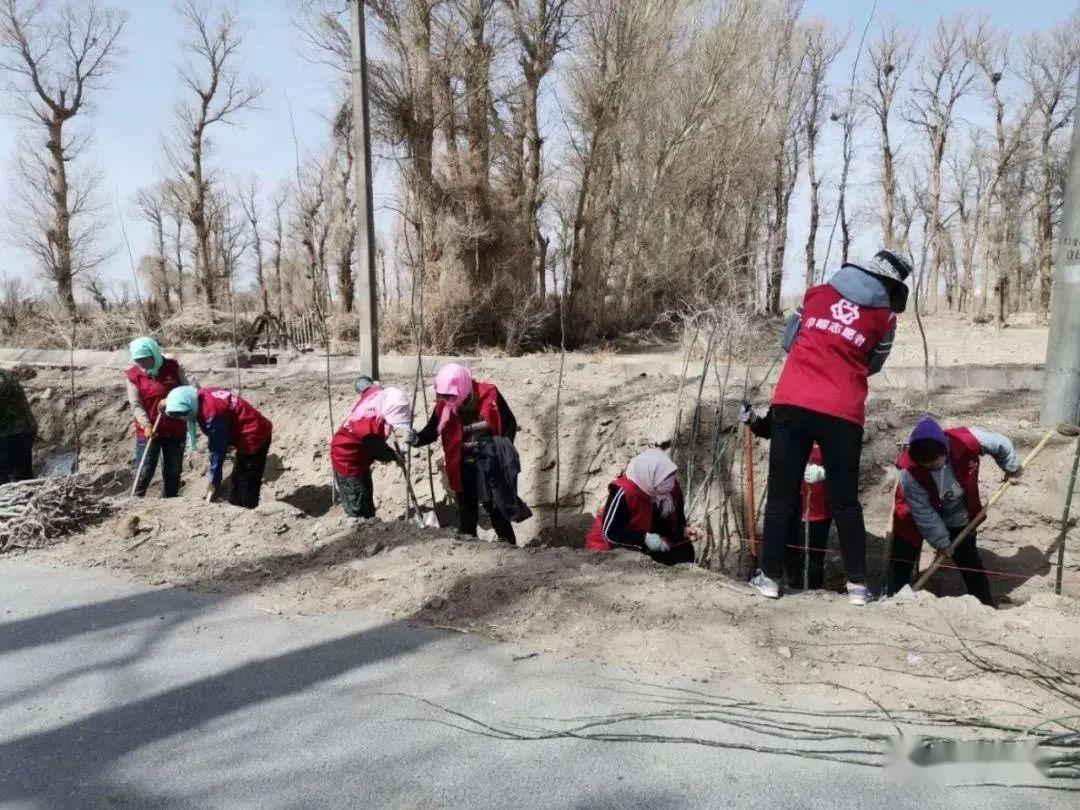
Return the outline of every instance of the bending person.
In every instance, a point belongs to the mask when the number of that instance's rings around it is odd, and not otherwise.
[[[601,552],[623,547],[647,554],[655,561],[668,565],[695,562],[695,554],[691,536],[687,531],[682,490],[677,479],[677,467],[667,453],[657,448],[649,448],[630,460],[624,474],[609,485],[606,503],[596,518],[585,544],[586,550]]]
[[[407,442],[410,446],[421,447],[432,444],[437,438],[441,438],[445,456],[445,470],[458,504],[460,533],[476,536],[479,515],[478,472],[475,455],[477,441],[484,436],[502,436],[513,441],[517,433],[517,422],[505,400],[494,384],[475,381],[467,368],[457,364],[447,364],[437,370],[434,386],[436,397],[434,409],[425,427]],[[516,537],[511,522],[490,502],[484,502],[484,506],[499,539],[516,545]]]
[[[1024,471],[1011,441],[1002,435],[974,427],[945,430],[928,415],[918,421],[911,435],[908,449],[901,454],[897,462],[900,472],[894,505],[893,522],[894,537],[901,541],[893,545],[888,584],[890,596],[911,581],[925,539],[936,551],[946,552],[962,530],[982,509],[979,487],[980,456],[991,455],[1008,478],[1019,478]],[[996,604],[976,543],[976,532],[972,532],[952,551],[951,556],[963,579],[968,592],[984,604],[995,608]]]
[[[386,441],[397,430],[407,442],[415,441],[415,434],[412,428],[412,407],[407,395],[398,388],[390,387],[385,388],[362,377],[355,386],[361,395],[333,437],[330,449],[331,462],[343,509],[349,517],[375,518],[374,489],[371,468],[375,462],[395,462],[397,454]]]
[[[857,605],[867,604],[865,529],[859,494],[859,471],[869,376],[880,371],[892,346],[897,314],[905,309],[908,291],[904,283],[911,270],[910,261],[891,251],[881,250],[870,261],[844,264],[827,283],[807,289],[802,306],[789,320],[782,346],[789,353],[773,395],[767,503],[761,569],[750,583],[764,597],[779,598],[785,550],[799,523],[799,485],[815,442],[820,446],[828,491],[839,538],[850,603]]]
[[[169,392],[180,386],[190,385],[181,366],[176,360],[165,358],[156,340],[150,337],[140,337],[130,342],[129,351],[132,364],[125,372],[127,399],[134,416],[135,449],[134,469],[137,474],[142,463],[142,472],[133,492],[140,497],[144,497],[160,460],[162,464],[163,497],[177,497],[180,489],[185,437],[188,428],[183,421],[162,414],[159,421],[160,406]],[[142,461],[145,453],[149,453],[144,465]]]
[[[211,387],[196,389],[190,386],[181,386],[170,392],[166,398],[164,407],[166,415],[187,421],[189,449],[194,450],[196,445],[196,423],[208,438],[210,460],[206,498],[211,501],[221,497],[224,460],[230,447],[236,451],[231,477],[229,502],[252,510],[258,505],[263,477],[272,435],[272,423],[238,394],[226,389]]]

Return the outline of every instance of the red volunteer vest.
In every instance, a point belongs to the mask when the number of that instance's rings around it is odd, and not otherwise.
[[[237,452],[248,455],[258,452],[270,443],[272,435],[272,423],[244,399],[234,392],[226,389],[210,387],[199,389],[199,420],[204,431],[208,422],[214,418],[224,417],[228,419],[230,446],[235,447]]]
[[[890,309],[861,306],[847,301],[832,287],[826,284],[813,287],[805,293],[800,330],[782,371],[773,396],[772,405],[792,405],[839,418],[863,426],[865,419],[865,403],[868,393],[867,362],[872,350],[893,327],[895,317]]]
[[[370,436],[385,436],[386,423],[380,416],[353,420],[347,417],[332,438],[330,454],[332,468],[338,474],[345,477],[358,477],[367,473],[373,464],[373,460],[364,445],[364,439]],[[366,389],[352,408],[382,389],[374,385]]]
[[[981,454],[981,446],[973,434],[966,428],[956,428],[945,431],[949,441],[949,454],[953,470],[965,493],[967,513],[970,520],[974,518],[982,508],[979,486],[979,474]],[[920,546],[923,538],[912,516],[901,487],[897,487],[894,503],[893,530],[895,536],[914,546]],[[934,509],[940,512],[943,508],[941,497],[930,471],[912,461],[906,449],[900,456],[897,462],[898,467],[909,472],[930,496]]]
[[[629,529],[641,533],[654,532],[659,533],[672,544],[680,542],[685,538],[674,538],[677,521],[677,514],[683,498],[681,489],[677,484],[673,494],[676,504],[676,511],[666,520],[667,526],[655,526],[653,519],[654,510],[651,498],[628,478],[620,477],[609,485],[609,496],[617,488],[622,489],[631,514]],[[600,511],[586,539],[585,549],[591,551],[609,551],[618,547],[605,540],[603,526],[607,502]]]
[[[127,379],[136,387],[140,400],[152,423],[157,418],[159,405],[166,397],[169,392],[180,385],[180,367],[177,361],[170,359],[165,359],[156,377],[151,377],[137,364],[131,366],[125,372]],[[178,438],[186,436],[186,426],[183,420],[161,415],[157,433],[163,437]],[[145,439],[145,433],[136,420],[134,427],[136,438]]]
[[[462,464],[463,427],[459,414],[450,419],[441,435],[445,458],[445,466],[451,489],[458,493],[463,491],[461,468]],[[478,411],[481,419],[488,424],[496,435],[502,435],[501,416],[497,407],[498,391],[495,385],[474,381],[472,395],[478,406]],[[435,405],[436,418],[441,418],[445,404],[438,400]]]
[[[825,481],[809,485],[804,480],[801,486],[802,500],[802,513],[799,517],[805,517],[809,509],[808,517],[810,522],[817,522],[831,520],[832,516],[831,503],[828,498]],[[808,463],[823,466],[823,460],[820,448],[815,442]]]

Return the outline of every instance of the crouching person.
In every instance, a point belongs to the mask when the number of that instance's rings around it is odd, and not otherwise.
[[[585,549],[592,551],[608,551],[618,548],[627,548],[647,554],[655,561],[668,565],[694,562],[695,556],[693,545],[687,531],[682,491],[677,480],[677,467],[668,454],[659,449],[651,448],[634,457],[628,464],[624,475],[610,484],[606,503],[598,515],[586,540]]]
[[[919,559],[924,538],[937,551],[946,552],[953,541],[982,508],[979,490],[979,469],[981,455],[991,455],[1008,479],[1021,477],[1023,469],[1010,440],[1002,435],[972,427],[945,430],[929,416],[921,418],[912,432],[908,449],[902,453],[897,463],[900,472],[893,517],[894,542],[888,587],[890,595],[910,582]],[[976,544],[976,533],[972,532],[951,552],[952,559],[961,574],[968,592],[985,605],[997,606]]]
[[[272,435],[272,423],[249,403],[233,391],[212,387],[197,389],[190,386],[181,386],[172,390],[165,399],[164,410],[168,416],[186,420],[188,427],[188,444],[192,451],[196,445],[196,423],[208,438],[210,460],[206,498],[210,502],[221,496],[224,460],[230,447],[235,448],[235,457],[231,476],[230,503],[252,510],[258,505],[263,477]]]
[[[356,386],[361,395],[331,440],[330,457],[343,510],[349,517],[364,518],[375,518],[372,466],[375,462],[389,463],[397,460],[397,453],[386,441],[396,430],[408,443],[416,440],[412,428],[412,407],[407,395],[398,388],[381,386],[362,377]]]
[[[477,532],[480,499],[476,451],[478,442],[484,437],[501,436],[513,442],[517,433],[517,422],[509,407],[495,385],[474,380],[470,371],[459,364],[446,364],[437,369],[434,385],[436,400],[434,409],[425,427],[409,441],[410,446],[423,447],[441,437],[445,458],[445,471],[458,505],[460,533],[475,536]],[[489,500],[483,504],[499,539],[516,546],[516,536],[510,520]]]
[[[820,446],[814,441],[809,460],[805,468],[801,488],[801,500],[800,515],[803,519],[797,526],[797,533],[792,535],[785,550],[785,567],[788,586],[793,589],[821,589],[824,584],[824,565],[832,519],[832,509],[825,482],[826,478]],[[763,416],[759,416],[745,400],[740,409],[740,419],[759,438],[770,439],[772,435],[771,409]]]

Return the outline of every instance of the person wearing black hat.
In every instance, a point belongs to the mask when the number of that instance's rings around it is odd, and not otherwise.
[[[895,332],[896,315],[906,309],[908,293],[905,282],[912,268],[910,259],[892,250],[880,250],[870,260],[845,263],[827,283],[807,289],[802,305],[789,320],[782,343],[788,355],[773,395],[768,491],[761,569],[750,583],[763,597],[778,598],[786,547],[800,520],[800,484],[815,441],[821,447],[826,486],[840,543],[850,602],[863,606],[869,599],[865,575],[865,528],[859,496],[859,469],[869,376],[881,370],[890,350]]]

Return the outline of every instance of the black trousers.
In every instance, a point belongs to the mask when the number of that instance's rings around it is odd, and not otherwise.
[[[768,481],[768,500],[765,512],[764,547],[761,562],[763,573],[778,582],[783,574],[785,548],[796,533],[800,522],[801,486],[805,468],[815,441],[820,445],[826,474],[826,489],[833,507],[833,519],[837,527],[845,574],[850,583],[864,584],[866,579],[865,564],[866,548],[864,520],[859,497],[859,469],[863,432],[861,427],[848,421],[794,406],[779,405],[773,408]]]
[[[787,574],[787,584],[794,589],[803,589],[805,575],[808,589],[821,589],[824,583],[824,566],[831,520],[800,522],[798,535],[790,541],[785,554],[785,567]],[[806,552],[807,526],[809,524],[809,556]]]
[[[463,534],[476,536],[479,517],[479,504],[477,492],[477,480],[478,470],[474,463],[463,462],[462,467],[462,477],[463,491],[456,494],[459,516],[459,531]],[[484,507],[490,519],[493,528],[500,539],[516,545],[516,535],[510,521],[491,503],[485,503]]]
[[[262,480],[264,474],[269,448],[269,442],[264,447],[252,454],[237,453],[233,465],[229,500],[231,504],[249,509],[255,508],[259,502]]]
[[[34,432],[24,432],[0,438],[0,484],[17,481],[33,479],[33,465],[32,452],[35,436]]]
[[[353,477],[341,476],[335,472],[335,477],[343,510],[349,517],[364,518],[375,518],[375,507],[373,497],[373,478],[370,469],[365,474]]]
[[[952,562],[958,568],[968,593],[974,596],[983,604],[996,607],[990,584],[976,544],[977,533],[973,532],[953,551]],[[905,585],[910,584],[922,550],[922,543],[915,546],[898,538],[894,541],[888,581],[888,594],[893,595]],[[954,540],[963,529],[950,527],[950,535]],[[951,565],[947,560],[943,565]]]
[[[136,496],[141,497],[145,496],[160,459],[162,464],[163,498],[177,497],[180,489],[185,441],[185,437],[159,437],[154,439],[150,446],[149,454],[135,489]],[[137,473],[148,444],[147,439],[136,439],[134,468]]]

